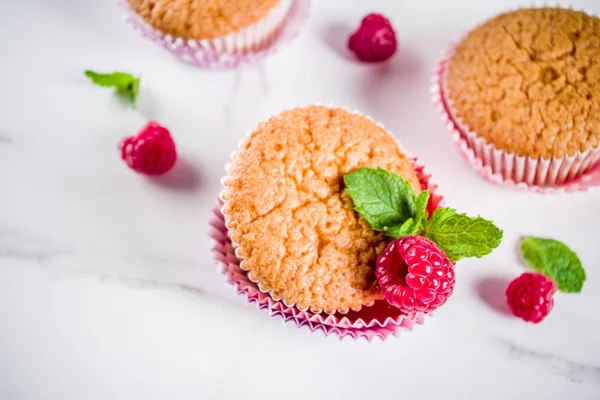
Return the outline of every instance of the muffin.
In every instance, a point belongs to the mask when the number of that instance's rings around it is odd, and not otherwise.
[[[561,184],[584,173],[596,164],[600,155],[600,19],[572,9],[550,8],[521,9],[496,16],[468,33],[458,44],[445,65],[442,80],[442,93],[448,113],[477,159],[505,180],[541,186]]]
[[[258,52],[268,47],[281,29],[294,0],[126,0],[130,9],[138,19],[150,29],[140,26],[146,35],[161,42],[185,61],[201,61],[210,57],[215,58],[224,55],[246,54]]]
[[[262,291],[270,293],[273,298],[312,312],[346,312],[351,309],[356,310],[383,297],[373,273],[377,256],[390,240],[374,230],[354,211],[352,201],[344,190],[343,176],[361,167],[382,167],[405,178],[417,194],[421,191],[419,178],[410,160],[402,153],[394,139],[381,127],[366,117],[342,109],[319,106],[309,106],[284,112],[258,125],[241,146],[228,169],[228,176],[223,180],[224,190],[221,195],[224,205],[222,209],[231,240],[237,247],[236,255],[242,260],[241,267]]]

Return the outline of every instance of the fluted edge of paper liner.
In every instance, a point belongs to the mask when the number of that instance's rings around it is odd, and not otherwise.
[[[159,44],[183,62],[202,68],[212,68],[219,69],[236,68],[244,64],[260,60],[276,52],[294,39],[299,33],[301,27],[307,18],[310,6],[310,0],[280,0],[263,19],[237,33],[233,33],[213,39],[189,40],[164,33],[145,22],[142,17],[130,8],[126,0],[119,0],[124,11],[124,20],[145,37]]]

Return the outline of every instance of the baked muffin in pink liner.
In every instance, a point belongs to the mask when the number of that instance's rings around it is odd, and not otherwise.
[[[247,272],[241,269],[239,260],[235,254],[234,247],[228,235],[223,215],[220,210],[221,201],[218,205],[213,212],[214,216],[210,223],[211,227],[210,237],[214,240],[213,251],[214,258],[221,265],[221,272],[225,274],[229,283],[233,285],[238,293],[245,295],[248,302],[256,303],[258,308],[267,310],[271,316],[280,316],[286,321],[292,322],[299,326],[308,326],[312,331],[321,330],[326,334],[335,334],[341,337],[348,336],[355,338],[365,337],[368,341],[378,336],[383,339],[390,335],[397,335],[400,331],[411,330],[415,324],[423,324],[425,316],[419,313],[404,314],[399,310],[383,300],[378,300],[368,307],[364,307],[357,311],[350,311],[346,314],[338,313],[331,314],[321,313],[314,313],[309,310],[301,310],[294,306],[290,307],[281,301],[275,300],[267,293],[260,291],[256,283],[251,281],[248,277]],[[424,171],[424,167],[419,165],[414,157],[410,159],[413,164],[417,173],[421,187],[430,191],[431,195],[428,205],[429,214],[443,205],[443,197],[436,192],[437,186],[431,182],[431,176]]]
[[[227,175],[222,179],[223,189],[220,195],[226,227],[242,269],[248,271],[248,277],[263,292],[291,307],[314,313],[343,314],[372,305],[374,301],[384,299],[373,270],[377,257],[390,242],[384,234],[375,230],[357,214],[349,194],[344,189],[344,176],[360,168],[382,168],[403,178],[416,194],[423,190],[414,165],[385,128],[362,114],[337,107],[310,105],[284,111],[262,122],[239,143],[238,150],[232,153],[232,162],[226,165]]]
[[[452,44],[433,72],[432,100],[462,154],[472,167],[485,178],[495,183],[540,192],[565,192],[584,191],[600,185],[600,93],[597,89],[600,74],[596,72],[600,66],[600,20],[577,11],[557,8],[522,9],[500,15],[474,29],[457,44]],[[547,33],[534,42],[525,40],[540,29]],[[520,26],[524,34],[515,36],[512,31]],[[543,25],[554,18],[561,23]],[[476,72],[481,68],[487,72]]]
[[[203,68],[235,68],[243,64],[260,60],[267,56],[276,52],[295,38],[308,15],[310,0],[246,0],[242,1],[222,0],[195,0],[191,1],[175,0],[120,0],[126,12],[125,20],[145,37],[159,44],[181,60],[189,64]]]
[[[503,173],[495,172],[492,166],[494,162],[498,165],[503,165],[503,152],[488,148],[486,151],[481,151],[481,146],[472,146],[472,141],[468,139],[467,135],[453,118],[448,108],[443,96],[442,78],[447,58],[443,58],[439,63],[434,72],[432,89],[432,101],[440,114],[445,126],[464,158],[474,170],[487,180],[495,184],[542,193],[569,192],[587,191],[587,190],[600,187],[600,165],[597,165],[580,176],[565,183],[553,186],[543,186],[516,181],[510,178],[506,179]],[[495,160],[490,164],[489,159]]]

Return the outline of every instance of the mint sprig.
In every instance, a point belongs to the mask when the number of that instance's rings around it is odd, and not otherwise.
[[[404,236],[423,235],[436,243],[447,255],[452,262],[467,257],[481,257],[489,253],[501,243],[503,232],[491,222],[480,217],[473,218],[463,214],[458,214],[455,209],[447,208],[437,209],[429,220],[427,208],[430,194],[427,190],[416,196],[409,183],[401,177],[383,169],[362,168],[344,177],[346,191],[352,199],[356,211],[369,222],[374,230],[383,231],[388,237],[397,238]]]
[[[492,252],[501,243],[503,232],[491,222],[480,217],[473,218],[463,214],[458,214],[457,211],[451,208],[442,208],[434,211],[431,219],[426,222],[425,236],[439,245],[452,262],[467,257],[475,257],[479,258]]]
[[[93,81],[97,85],[105,87],[114,87],[119,95],[125,96],[129,101],[134,109],[136,106],[136,102],[139,90],[140,78],[124,72],[116,72],[104,74],[105,73],[99,73],[89,70],[85,71],[85,75]]]
[[[521,249],[523,257],[533,268],[552,279],[556,284],[559,290],[566,292],[580,292],[586,279],[586,274],[581,262],[576,253],[563,243],[553,239],[529,236],[524,238],[521,243]]]

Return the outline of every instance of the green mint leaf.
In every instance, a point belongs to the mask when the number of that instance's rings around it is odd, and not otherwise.
[[[504,232],[498,228],[491,222],[480,217],[474,218],[469,217],[464,214],[458,214],[455,209],[447,208],[436,209],[431,218],[426,224],[425,236],[436,243],[444,251],[451,261],[457,261],[463,258],[470,257],[481,257],[490,253],[500,244]]]
[[[430,195],[427,189],[418,195],[415,201],[416,213],[414,218],[410,218],[401,225],[395,225],[391,227],[386,231],[385,230],[386,235],[396,239],[405,236],[413,236],[423,234],[428,216],[427,209],[428,202]]]
[[[84,74],[89,78],[96,84],[100,86],[107,87],[114,87],[120,91],[124,91],[128,90],[134,81],[138,79],[130,74],[121,72],[116,72],[105,74],[87,70]]]
[[[424,231],[428,217],[427,207],[430,196],[429,190],[425,190],[418,195],[416,201],[416,206],[417,210],[415,220],[416,220],[415,225],[415,234],[420,234]]]
[[[421,214],[421,215],[425,216],[425,219],[427,219],[427,207],[430,196],[430,194],[428,190],[424,190],[426,191],[423,191],[417,196],[416,201],[417,215]]]
[[[346,186],[345,190],[353,201],[355,210],[370,223],[373,230],[386,231],[391,227],[405,223],[408,219],[414,217],[416,213],[415,195],[409,183],[399,176],[383,169],[360,168],[354,172],[345,176],[344,181]]]
[[[140,78],[136,78],[133,82],[130,94],[130,101],[132,105],[133,108],[135,108],[139,91],[140,82]]]
[[[114,87],[119,94],[127,97],[134,108],[135,108],[137,98],[139,90],[140,78],[132,76],[131,74],[120,72],[116,72],[105,74],[99,73],[88,70],[84,74],[93,81],[97,85],[105,87]]]
[[[416,226],[415,222],[413,218],[410,218],[400,225],[395,225],[391,227],[387,230],[385,232],[386,235],[391,237],[395,239],[405,236],[413,236],[417,234]]]
[[[523,257],[531,266],[554,281],[559,289],[564,292],[580,292],[586,279],[586,275],[581,262],[577,255],[563,243],[554,239],[540,238],[529,236],[523,239],[521,245],[521,249]]]

